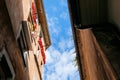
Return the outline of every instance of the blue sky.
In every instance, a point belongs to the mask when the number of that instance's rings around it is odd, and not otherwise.
[[[45,65],[44,72],[44,76],[43,80],[80,80],[78,70],[76,65],[75,67],[75,61],[74,63],[75,55],[74,51],[75,52],[73,40],[72,35],[71,27],[70,23],[69,14],[67,3],[67,0],[42,0],[44,1],[44,5],[47,19],[48,26],[51,40],[52,44],[48,49],[46,52],[47,62]]]

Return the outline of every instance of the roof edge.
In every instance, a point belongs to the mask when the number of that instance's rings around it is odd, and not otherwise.
[[[45,41],[45,49],[47,49],[51,44],[50,35],[49,34],[48,27],[46,19],[46,17],[44,9],[43,0],[35,0],[35,1],[37,8],[38,15],[39,23],[41,23],[41,27],[43,31],[43,35],[45,36],[43,36]]]

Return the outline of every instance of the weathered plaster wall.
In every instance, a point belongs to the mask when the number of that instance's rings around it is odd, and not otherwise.
[[[28,61],[28,65],[29,77],[30,80],[39,80],[40,79],[38,70],[37,66],[35,62],[35,58],[32,52],[29,54]]]
[[[6,4],[9,14],[12,25],[14,32],[15,36],[17,36],[18,31],[19,33],[21,22],[22,24],[22,20],[26,20],[28,16],[30,10],[31,2],[33,0],[5,0]]]
[[[0,0],[0,7],[1,5],[0,10],[0,49],[1,51],[4,46],[7,50],[8,52],[8,54],[9,56],[13,66],[15,73],[15,80],[26,80],[24,69],[21,57],[20,56],[16,42],[12,28],[12,27],[9,16],[7,10],[6,6],[5,5],[4,0]]]
[[[16,40],[16,36],[18,33],[19,28],[21,24],[21,22],[22,20],[27,18],[27,13],[24,13],[26,12],[24,11],[29,12],[29,8],[27,8],[27,4],[25,4],[25,2],[30,1],[28,0],[23,0],[24,1],[24,4],[21,4],[23,3],[22,0],[15,0],[16,1],[10,0],[6,0],[6,5],[4,0],[0,0],[0,7],[1,5],[0,10],[0,52],[4,46],[7,49],[8,53],[9,56],[15,72],[15,80],[34,80],[36,77],[36,80],[40,80],[39,71],[38,72],[38,67],[37,65],[33,54],[34,54],[33,52],[28,54],[27,53],[27,58],[28,62],[26,67],[24,67],[23,61],[19,51],[18,46]],[[41,71],[41,75],[42,74],[43,64],[41,65],[41,60],[42,60],[41,55],[39,55],[38,60],[39,61],[40,61],[38,64],[39,64],[39,67]],[[22,6],[24,5],[25,9],[22,9]]]

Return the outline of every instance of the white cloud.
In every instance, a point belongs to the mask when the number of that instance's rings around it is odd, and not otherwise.
[[[58,41],[58,46],[61,51],[63,51],[67,49],[69,49],[73,47],[73,43],[72,36],[66,39],[62,38],[61,39],[59,43]]]
[[[46,55],[47,63],[51,64],[49,63],[53,63],[53,60],[49,52],[50,51],[46,51],[47,57]]]
[[[58,18],[56,17],[48,17],[48,25],[51,27],[55,26],[56,23],[58,23]]]
[[[49,15],[47,15],[47,18],[48,26],[50,30],[50,33],[51,31],[53,35],[54,34],[58,35],[60,30],[59,25],[58,27],[59,22],[57,17],[53,16],[55,17],[49,17]]]
[[[70,37],[72,38],[72,30],[70,25],[70,29],[69,27],[66,32],[68,32],[66,34]]]
[[[73,53],[75,49],[74,48],[68,51],[64,51],[63,53],[60,53],[58,49],[57,51],[54,47],[50,47],[49,50],[46,51],[47,58],[47,62],[46,67],[48,69],[45,69],[45,75],[44,80],[68,80],[68,78],[69,76],[71,80],[72,80],[73,76],[74,78],[74,80],[77,80],[73,74],[78,74],[77,67],[78,66],[74,66],[73,61],[74,57],[75,59],[75,54],[71,54]]]
[[[61,18],[65,20],[66,18],[67,20],[68,13],[66,12],[62,12],[60,15]]]
[[[55,63],[58,59],[59,61],[59,56],[61,56],[61,53],[53,47],[51,46],[49,50],[46,51],[46,56],[47,64],[50,64]]]
[[[73,42],[73,35],[72,35],[72,30],[71,30],[70,26],[67,29],[65,29],[65,31],[63,31],[65,33],[65,35],[64,34],[59,37],[59,41],[57,41],[58,46],[57,47],[62,51],[69,49],[70,49],[74,47],[74,42]],[[65,36],[65,35],[67,35]]]

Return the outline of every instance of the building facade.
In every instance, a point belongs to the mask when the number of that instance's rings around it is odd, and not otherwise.
[[[45,50],[51,45],[51,43],[49,35],[44,8],[42,0],[0,0],[0,42],[0,80],[42,80],[42,74],[44,65],[46,62]]]
[[[120,36],[120,19],[119,15],[120,11],[118,8],[119,6],[119,2],[114,0],[68,0],[68,2],[70,14],[71,21],[73,34],[76,51],[76,57],[80,74],[81,80],[119,80],[120,78]]]

